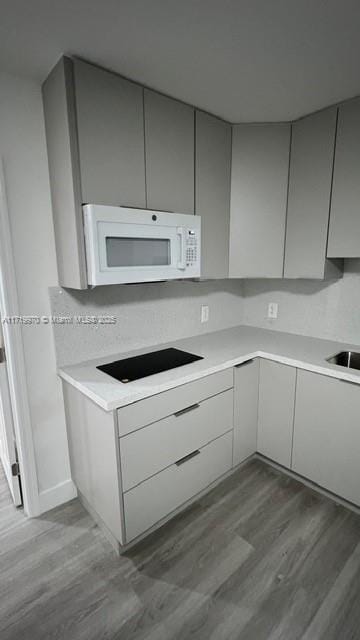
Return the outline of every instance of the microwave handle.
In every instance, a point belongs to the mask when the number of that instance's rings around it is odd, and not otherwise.
[[[186,247],[185,240],[186,242],[185,233],[185,228],[183,227],[178,227],[177,230],[177,235],[179,236],[180,240],[180,258],[177,264],[177,268],[183,270],[187,269],[186,268]]]

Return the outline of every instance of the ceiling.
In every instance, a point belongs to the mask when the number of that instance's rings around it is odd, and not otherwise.
[[[80,56],[168,94],[216,114],[232,122],[251,121],[280,121],[292,119],[346,98],[360,94],[360,0],[0,0],[0,69],[42,81],[62,53]]]

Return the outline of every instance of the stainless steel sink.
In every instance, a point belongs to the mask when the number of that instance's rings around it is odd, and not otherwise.
[[[360,353],[358,352],[346,351],[342,351],[327,359],[327,362],[348,368],[356,369],[360,370]]]

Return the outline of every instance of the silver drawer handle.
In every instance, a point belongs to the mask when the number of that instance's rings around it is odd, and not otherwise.
[[[200,405],[201,404],[197,403],[183,409],[176,412],[174,414],[175,417],[178,417],[184,414],[200,407]]]
[[[194,451],[182,458],[176,462],[175,461],[176,466],[180,466],[188,461],[193,458],[200,454],[200,450],[196,450]]]

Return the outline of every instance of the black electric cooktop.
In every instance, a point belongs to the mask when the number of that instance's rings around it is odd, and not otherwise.
[[[99,366],[96,368],[123,383],[128,383],[146,377],[168,370],[170,370],[203,359],[203,357],[199,356],[173,348],[168,348],[162,350],[120,360]]]

